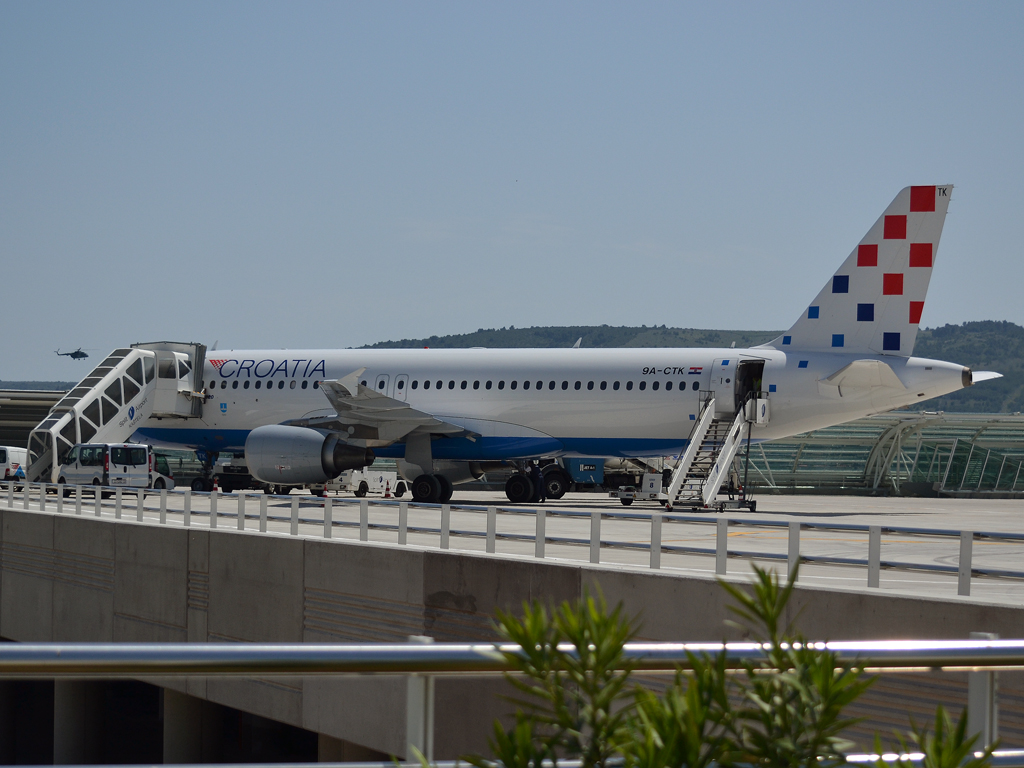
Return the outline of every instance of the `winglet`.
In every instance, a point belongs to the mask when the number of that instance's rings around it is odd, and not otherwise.
[[[342,388],[348,392],[350,397],[356,397],[358,393],[359,378],[364,374],[367,368],[363,367],[337,380],[337,384]]]
[[[575,343],[572,348],[577,349],[581,347],[582,337],[579,337]]]

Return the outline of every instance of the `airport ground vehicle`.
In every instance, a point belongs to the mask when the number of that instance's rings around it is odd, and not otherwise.
[[[13,478],[24,478],[24,466],[27,461],[27,449],[10,446],[0,446],[0,469],[4,481]]]
[[[326,492],[343,493],[350,493],[358,497],[364,497],[369,494],[380,495],[390,495],[400,499],[407,491],[406,483],[393,471],[384,471],[368,468],[364,470],[349,470],[344,472],[337,478],[327,483],[319,484],[312,484],[308,487],[314,495],[323,496]]]
[[[173,487],[173,478],[168,471],[162,472],[154,468],[155,454],[148,445],[121,443],[117,444],[77,444],[70,451],[60,469],[58,483],[73,485],[92,485],[109,487],[156,488]],[[168,469],[164,458],[163,469]]]
[[[620,486],[617,490],[609,491],[609,497],[618,498],[624,506],[630,506],[634,500],[650,500],[665,503],[668,498],[663,489],[663,475],[659,473],[649,473],[644,474],[639,488],[633,485]]]

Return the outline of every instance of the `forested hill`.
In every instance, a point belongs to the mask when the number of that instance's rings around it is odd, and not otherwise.
[[[1004,378],[986,382],[948,396],[928,401],[926,408],[951,412],[1018,412],[1024,410],[1024,327],[1008,322],[981,321],[920,330],[914,352],[915,356],[944,360],[963,364],[975,370],[992,370],[1004,374]],[[614,327],[604,326],[585,326],[483,329],[467,334],[381,342],[366,348],[453,348],[486,347],[494,348],[571,347],[580,337],[584,347],[614,348],[661,347],[729,347],[734,341],[737,347],[755,346],[775,338],[782,331],[710,330],[658,327]]]
[[[927,402],[927,409],[954,412],[1024,412],[1024,327],[1006,321],[979,321],[924,330],[919,333],[914,351],[915,356],[937,359],[963,364],[977,371],[995,371],[1003,374],[1003,378],[985,382],[973,387]]]
[[[382,342],[366,347],[375,349],[396,348],[463,348],[478,347],[501,348],[546,348],[571,347],[582,337],[582,347],[597,348],[694,347],[729,347],[734,341],[737,347],[753,346],[767,342],[779,335],[782,331],[733,331],[669,328],[665,326],[617,327],[603,326],[586,326],[480,329],[473,333],[430,338]]]

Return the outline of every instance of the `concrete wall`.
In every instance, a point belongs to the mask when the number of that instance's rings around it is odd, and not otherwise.
[[[611,605],[621,600],[629,613],[641,615],[641,638],[667,640],[736,640],[740,632],[726,625],[728,596],[713,580],[658,573],[416,549],[350,541],[303,539],[221,529],[159,527],[132,522],[0,509],[0,636],[19,641],[253,641],[276,642],[406,641],[407,635],[426,634],[439,641],[492,639],[495,609],[517,610],[525,600],[562,601],[599,586]],[[218,703],[384,752],[403,755],[405,743],[405,678],[385,677],[308,677],[236,680],[193,678],[150,681]],[[988,605],[966,599],[907,598],[885,594],[798,588],[789,609],[806,635],[814,639],[965,638],[970,631],[998,632],[1004,637],[1020,636],[1024,609]],[[467,751],[484,751],[492,720],[508,707],[494,697],[504,684],[494,679],[438,679],[435,757],[449,759]]]

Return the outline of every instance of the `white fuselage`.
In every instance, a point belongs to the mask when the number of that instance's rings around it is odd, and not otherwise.
[[[360,383],[444,421],[464,427],[475,436],[435,440],[434,458],[473,461],[568,455],[613,456],[654,456],[675,454],[684,447],[701,408],[701,393],[711,392],[732,412],[738,362],[765,361],[759,388],[767,393],[771,408],[770,423],[753,427],[753,440],[774,439],[918,402],[962,388],[962,366],[910,357],[787,352],[770,349],[649,349],[289,350],[214,351],[205,365],[204,380],[208,396],[202,419],[150,418],[141,425],[134,439],[157,444],[187,446],[215,451],[243,450],[247,434],[256,427],[334,413],[318,382],[339,379],[365,367]],[[854,360],[883,360],[896,373],[905,390],[881,387],[842,391],[819,383]],[[378,455],[402,457],[405,448],[400,444],[376,450]]]

